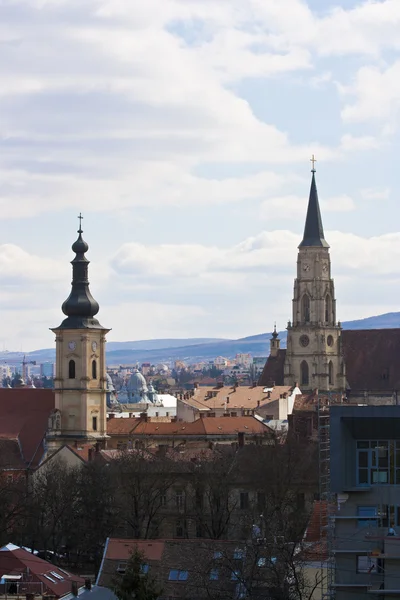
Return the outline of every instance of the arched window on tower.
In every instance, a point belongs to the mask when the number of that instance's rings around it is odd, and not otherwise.
[[[310,322],[310,297],[306,294],[305,293],[302,299],[302,318],[303,322]]]
[[[308,364],[306,361],[302,361],[301,366],[300,364],[301,376],[301,385],[308,385],[309,383],[309,369]]]
[[[97,379],[97,364],[96,360],[93,360],[92,363],[92,377],[93,379]]]
[[[328,371],[329,385],[334,385],[334,378],[333,369],[333,365],[332,361],[330,361],[328,367]]]
[[[331,298],[329,294],[328,293],[325,299],[325,323],[330,323],[332,319],[331,320],[332,312],[332,307]]]
[[[69,367],[68,371],[69,375],[68,374],[69,379],[75,379],[76,375],[75,362],[74,360],[70,360],[69,363]]]

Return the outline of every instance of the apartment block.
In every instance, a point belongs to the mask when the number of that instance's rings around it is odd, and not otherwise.
[[[332,550],[335,557],[334,588],[336,600],[352,599],[361,600],[373,597],[386,598],[400,598],[400,406],[363,406],[340,405],[330,407],[331,468],[331,492],[336,496],[337,506],[332,524]]]

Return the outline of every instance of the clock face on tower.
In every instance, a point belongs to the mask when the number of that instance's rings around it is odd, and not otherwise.
[[[74,341],[70,341],[68,344],[68,349],[72,351],[76,349],[76,342]]]
[[[303,269],[306,273],[307,272],[310,270],[310,265],[308,264],[304,264]]]
[[[93,341],[91,346],[92,348],[93,353],[95,350],[96,352],[97,346],[97,342],[95,341]]]
[[[328,270],[328,265],[327,263],[323,263],[322,268],[322,269],[325,274]]]

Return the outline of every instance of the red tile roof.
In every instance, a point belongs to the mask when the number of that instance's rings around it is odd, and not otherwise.
[[[23,459],[27,465],[35,466],[39,463],[43,453],[43,440],[48,427],[48,419],[55,406],[55,398],[54,391],[50,389],[42,389],[0,388],[0,439],[18,439]]]
[[[328,514],[328,503],[325,501],[314,501],[313,508],[304,537],[304,550],[302,556],[303,559],[309,561],[315,561],[326,560],[328,557],[327,534]]]
[[[196,389],[193,395],[186,394],[186,398],[180,401],[197,409],[201,412],[207,412],[224,409],[229,410],[252,409],[256,411],[258,408],[278,399],[284,394],[290,394],[291,386],[275,386],[271,392],[265,392],[265,386],[243,386],[233,386],[213,387],[207,386]]]
[[[107,434],[112,435],[131,434],[135,436],[139,435],[160,436],[164,437],[177,435],[184,436],[233,435],[240,431],[256,434],[263,434],[269,432],[269,428],[267,426],[251,416],[243,417],[218,417],[200,418],[193,422],[153,422],[140,419],[112,419],[108,421]],[[114,426],[114,421],[130,421],[124,427],[118,426]]]
[[[111,538],[108,539],[104,554],[104,559],[119,560],[127,560],[130,556],[135,548],[144,554],[145,558],[149,560],[161,560],[164,550],[165,544],[165,540],[136,540]]]
[[[9,544],[0,549],[0,578],[7,574],[22,574],[21,582],[41,582],[47,594],[54,595],[59,598],[71,593],[71,585],[73,581],[77,583],[79,588],[84,585],[84,579],[60,569],[54,565],[21,548]]]

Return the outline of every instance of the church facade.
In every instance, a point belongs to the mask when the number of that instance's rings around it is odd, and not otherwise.
[[[313,167],[307,214],[303,238],[298,248],[297,267],[292,304],[292,318],[287,327],[287,348],[282,350],[276,330],[272,336],[269,356],[258,383],[263,386],[280,385],[298,385],[303,392],[317,389],[324,392],[334,391],[352,395],[364,399],[369,395],[378,398],[393,397],[397,402],[397,389],[400,393],[400,329],[372,330],[343,330],[337,319],[335,290],[328,244],[325,239],[316,184],[315,171]]]

